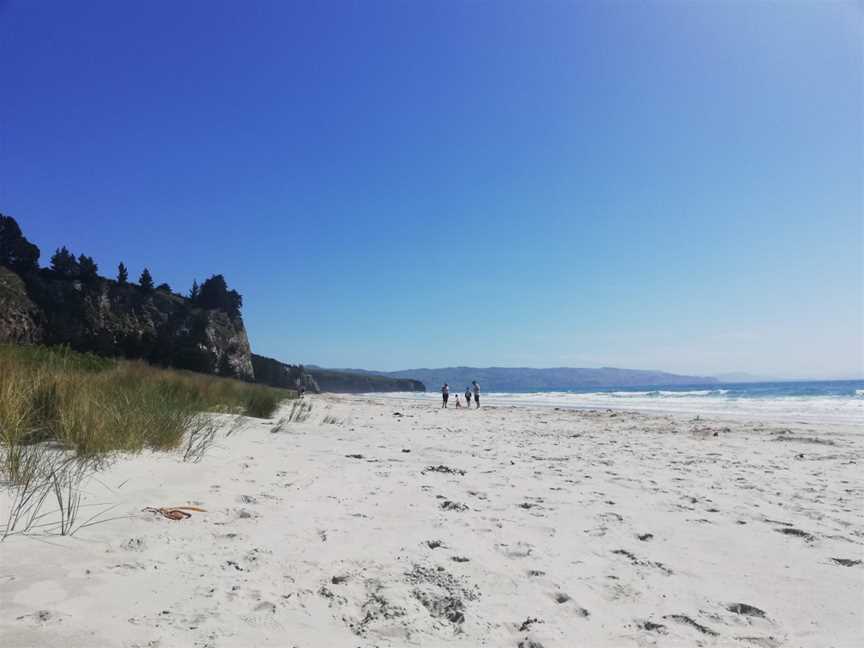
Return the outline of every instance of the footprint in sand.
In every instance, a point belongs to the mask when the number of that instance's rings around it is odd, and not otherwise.
[[[649,620],[645,620],[643,621],[637,621],[637,627],[644,630],[651,632],[656,632],[662,634],[667,634],[667,629],[666,625],[658,623],[653,622]]]
[[[675,621],[681,624],[690,626],[702,634],[710,636],[718,636],[717,632],[697,622],[688,616],[679,614],[672,614],[670,615],[664,615],[664,619]]]
[[[590,612],[586,609],[576,604],[569,595],[563,592],[557,592],[553,594],[553,599],[560,605],[571,604],[567,606],[574,611],[577,616],[584,618],[590,617]]]
[[[862,565],[862,560],[842,558],[837,558],[835,557],[830,559],[833,563],[846,567],[852,567]]]
[[[523,542],[517,542],[515,545],[501,544],[496,545],[496,549],[507,557],[512,559],[529,557],[528,556],[533,552],[534,548],[531,544]]]
[[[726,606],[727,610],[736,614],[751,617],[765,618],[766,614],[763,610],[751,605],[743,603],[734,603]]]
[[[19,621],[27,620],[38,625],[44,625],[52,623],[58,623],[62,620],[59,614],[50,610],[42,609],[29,614],[23,615],[15,618]]]

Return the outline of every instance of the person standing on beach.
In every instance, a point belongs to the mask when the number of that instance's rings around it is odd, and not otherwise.
[[[470,386],[466,386],[465,393],[466,408],[470,408],[471,404],[472,392]]]
[[[480,406],[480,389],[479,385],[476,380],[472,381],[475,404],[478,409]]]
[[[442,395],[442,408],[447,408],[447,405],[449,397],[449,386],[446,382],[442,387],[441,391]]]

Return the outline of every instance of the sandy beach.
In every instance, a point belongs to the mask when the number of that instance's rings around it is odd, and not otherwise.
[[[696,418],[691,415],[503,406],[443,410],[428,402],[354,396],[313,396],[309,419],[287,423],[288,405],[272,420],[225,418],[214,444],[199,463],[184,463],[176,453],[121,457],[86,482],[82,511],[104,511],[104,521],[72,535],[14,535],[0,543],[0,645],[10,648],[30,646],[207,647],[511,646],[515,647],[632,646],[851,647],[861,645],[864,628],[864,436],[855,427]],[[205,509],[179,522],[143,508],[184,505]],[[10,499],[2,495],[0,513],[5,520]]]

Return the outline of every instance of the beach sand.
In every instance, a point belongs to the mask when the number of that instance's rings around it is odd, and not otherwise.
[[[310,418],[300,423],[246,419],[238,426],[226,418],[215,443],[199,463],[183,463],[177,454],[146,454],[118,459],[86,483],[81,516],[104,510],[104,521],[72,535],[13,535],[0,545],[0,644],[4,646],[242,647],[503,646],[530,648],[622,646],[850,647],[864,645],[864,435],[851,428],[694,419],[690,416],[518,407],[442,410],[428,402],[353,396],[314,396]],[[181,505],[207,509],[179,522],[143,511],[143,507]],[[0,514],[5,520],[10,498],[1,496]]]

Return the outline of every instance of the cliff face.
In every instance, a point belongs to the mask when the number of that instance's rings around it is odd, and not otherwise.
[[[302,365],[290,365],[274,359],[252,353],[252,362],[257,382],[280,388],[295,389],[302,386],[308,391],[314,393],[320,393],[320,388],[316,381],[305,369]]]
[[[0,343],[9,344],[31,344],[39,342],[43,339],[44,335],[39,309],[29,297],[23,280],[16,274],[0,265]]]
[[[102,278],[86,281],[59,278],[46,271],[19,276],[4,268],[0,272],[0,342],[21,343],[66,344],[77,350],[94,352],[103,355],[142,358],[154,363],[249,380],[254,379],[250,347],[242,319],[218,310],[196,308],[184,297],[164,291],[143,291],[135,285],[124,285]]]

